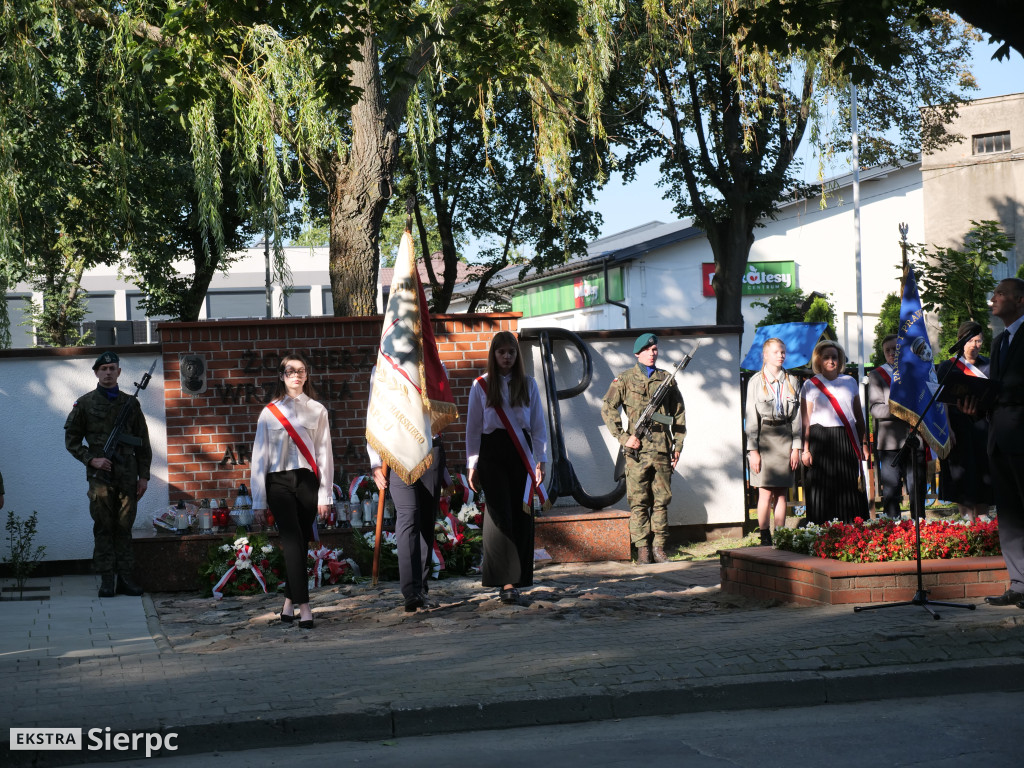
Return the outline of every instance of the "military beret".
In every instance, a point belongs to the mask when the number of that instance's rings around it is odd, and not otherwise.
[[[100,366],[114,363],[115,364],[119,364],[119,356],[115,353],[111,351],[106,351],[97,358],[92,367],[92,370],[96,371]]]
[[[638,354],[647,347],[659,343],[656,335],[648,332],[640,335],[636,340],[634,344],[634,355]]]

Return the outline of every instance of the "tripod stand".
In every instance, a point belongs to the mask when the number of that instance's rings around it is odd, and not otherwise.
[[[917,589],[911,600],[892,603],[854,607],[854,612],[911,605],[923,606],[937,621],[941,616],[930,606],[939,606],[972,610],[977,607],[973,604],[963,604],[934,601],[927,599],[928,592],[923,586],[920,525],[923,514],[924,488],[921,468],[924,462],[923,447],[918,435],[918,430],[925,416],[938,397],[943,388],[946,377],[952,367],[944,373],[942,380],[906,438],[900,450],[891,463],[894,467],[900,464],[909,453],[911,460],[911,472],[914,479],[914,492],[911,498],[911,512],[915,522],[916,567]]]

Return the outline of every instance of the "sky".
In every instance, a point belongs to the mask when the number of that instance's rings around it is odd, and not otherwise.
[[[613,174],[611,181],[598,194],[595,206],[602,214],[604,220],[600,234],[602,238],[654,220],[669,222],[678,219],[671,202],[661,199],[662,190],[657,186],[658,174],[656,164],[649,164],[637,174],[637,178],[628,185],[623,184],[617,174]],[[992,61],[991,56],[998,46],[982,42],[975,45],[973,72],[980,89],[971,93],[974,99],[1024,92],[1024,60],[1019,53],[1012,51],[1010,60]],[[806,139],[801,150],[805,168],[813,165]]]

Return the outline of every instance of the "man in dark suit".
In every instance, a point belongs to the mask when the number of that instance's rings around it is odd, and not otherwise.
[[[1007,328],[993,340],[990,378],[1000,383],[1000,390],[991,412],[988,445],[988,450],[995,487],[1000,545],[1008,571],[1009,588],[1003,595],[985,598],[988,604],[998,606],[1015,605],[1024,609],[1024,332],[1020,329],[1024,321],[1024,279],[1008,278],[997,284],[990,303],[993,313]]]

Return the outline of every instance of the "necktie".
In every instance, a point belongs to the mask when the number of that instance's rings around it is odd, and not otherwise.
[[[782,396],[781,383],[777,378],[774,384],[775,394],[775,413],[780,416],[783,414]]]
[[[1009,347],[1009,333],[1005,332],[1001,335],[1001,340],[998,352],[999,370],[1001,375],[1005,371],[1005,367],[1008,355]]]

